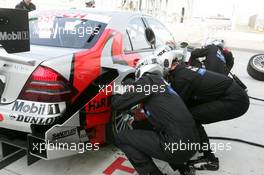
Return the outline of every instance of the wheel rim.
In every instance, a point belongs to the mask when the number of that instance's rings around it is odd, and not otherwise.
[[[253,62],[253,64],[256,68],[257,69],[260,71],[264,72],[264,55],[260,55],[258,56],[257,56],[254,58],[252,64]]]
[[[133,129],[132,124],[134,120],[133,114],[132,116],[130,113],[130,111],[125,111],[127,112],[124,112],[116,116],[114,121],[115,123],[115,129],[117,133],[122,132],[120,131],[131,130]]]

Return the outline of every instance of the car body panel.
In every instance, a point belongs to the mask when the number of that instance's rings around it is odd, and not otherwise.
[[[53,11],[35,12],[30,13],[30,19],[39,18],[44,21],[48,21],[54,18],[54,16],[61,16],[65,18],[91,19],[106,23],[106,27],[92,47],[88,49],[82,48],[78,49],[35,45],[31,45],[31,51],[23,53],[7,54],[0,48],[0,78],[5,80],[5,89],[0,99],[6,98],[5,103],[1,99],[0,107],[0,112],[3,116],[3,121],[0,121],[0,129],[5,128],[30,133],[29,138],[29,143],[42,143],[49,144],[49,142],[68,143],[72,142],[77,143],[84,143],[88,142],[104,144],[106,140],[106,124],[110,122],[111,114],[110,96],[113,94],[114,85],[119,84],[128,77],[134,77],[135,67],[138,60],[152,53],[154,49],[150,46],[145,49],[133,50],[133,42],[125,43],[125,38],[129,36],[127,31],[127,27],[132,20],[139,20],[144,25],[143,30],[149,26],[144,21],[145,17],[151,18],[140,13],[120,12],[105,12],[94,10],[75,10]],[[31,75],[39,66],[43,66],[50,68],[58,73],[69,82],[69,84],[78,92],[70,99],[54,103],[50,102],[39,102],[19,99],[20,92]],[[53,159],[77,153],[70,151],[57,151],[45,150],[43,154],[30,150],[32,155],[45,159]],[[38,127],[37,125],[49,126],[42,137],[36,137],[34,127]],[[14,67],[7,70],[1,66],[7,63]],[[131,50],[125,50],[125,44],[131,45]],[[106,76],[104,84],[96,83]],[[83,98],[87,101],[81,102]],[[94,131],[95,135],[90,136]]]
[[[16,55],[22,57],[33,59],[37,61],[44,62],[42,61],[47,61],[49,60],[58,58],[63,56],[68,55],[69,55],[86,49],[77,49],[69,48],[55,47],[36,45],[31,45],[31,50],[28,52],[24,52],[12,54],[12,55]]]
[[[5,58],[0,56],[0,75],[6,78],[5,79],[4,85],[5,84],[3,92],[1,95],[1,99],[0,104],[9,104],[15,101],[18,97],[21,91],[32,72],[35,70],[39,63],[40,62],[36,62],[34,59],[24,59],[25,57],[15,56]],[[31,61],[35,63],[33,65],[25,64],[24,64],[23,65],[21,57],[22,58],[26,61],[24,62],[27,63],[29,61]]]
[[[68,69],[62,70],[61,64],[56,68],[52,65],[57,63],[59,61],[66,60],[62,62],[67,63],[68,58],[72,59],[74,53],[78,52],[84,49],[77,49],[59,48],[53,47],[41,46],[31,45],[31,51],[22,53],[10,54],[7,55],[3,49],[0,49],[0,75],[5,76],[6,78],[6,82],[5,89],[1,97],[0,103],[6,104],[14,102],[18,97],[21,90],[31,74],[36,69],[39,64],[43,62],[43,65],[47,65],[52,67],[56,69],[66,77],[64,78],[69,78],[69,74],[65,73]],[[23,64],[21,60],[25,60],[25,63],[30,62],[34,62],[34,65],[27,64]],[[52,59],[54,61],[48,61]]]

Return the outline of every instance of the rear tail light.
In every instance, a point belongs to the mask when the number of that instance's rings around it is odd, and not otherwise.
[[[19,98],[24,100],[28,100],[46,102],[55,102],[66,101],[70,101],[74,95],[76,95],[77,91],[64,77],[57,72],[50,68],[43,66],[39,66],[32,74],[30,78],[29,78],[20,95]]]
[[[0,121],[1,123],[4,119],[3,115],[1,113],[0,115]]]

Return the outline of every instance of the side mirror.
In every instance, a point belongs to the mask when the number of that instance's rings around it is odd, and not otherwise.
[[[154,49],[156,46],[156,38],[154,33],[152,29],[150,28],[146,28],[145,31],[145,35],[147,40],[151,45]]]

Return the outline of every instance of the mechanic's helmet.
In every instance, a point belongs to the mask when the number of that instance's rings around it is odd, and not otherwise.
[[[179,62],[180,62],[184,59],[185,55],[185,53],[183,49],[176,49],[178,50],[173,50],[165,53],[158,58],[158,61],[161,66],[165,68],[171,68],[172,64],[174,61]]]
[[[216,39],[218,40],[214,40],[213,43],[215,45],[223,49],[224,49],[224,40],[220,39]]]
[[[153,55],[157,56],[161,56],[163,54],[172,50],[172,49],[173,48],[168,45],[162,45],[158,47],[158,49],[157,47],[153,53]]]
[[[165,77],[169,72],[171,69],[173,62],[181,62],[181,61],[184,57],[184,51],[179,49],[180,50],[173,50],[165,53],[161,56],[158,59],[159,64],[163,67],[163,73]]]
[[[224,47],[224,40],[220,39],[208,39],[203,45],[203,47],[207,47],[206,46],[214,44],[215,45],[223,49]]]
[[[137,62],[135,76],[137,81],[140,77],[142,77],[145,73],[149,73],[160,74],[158,75],[163,76],[163,68],[159,65],[158,61],[158,57],[154,55],[150,55],[150,56],[143,58]]]
[[[95,6],[95,1],[93,0],[85,0],[85,4],[87,8],[94,8]]]

